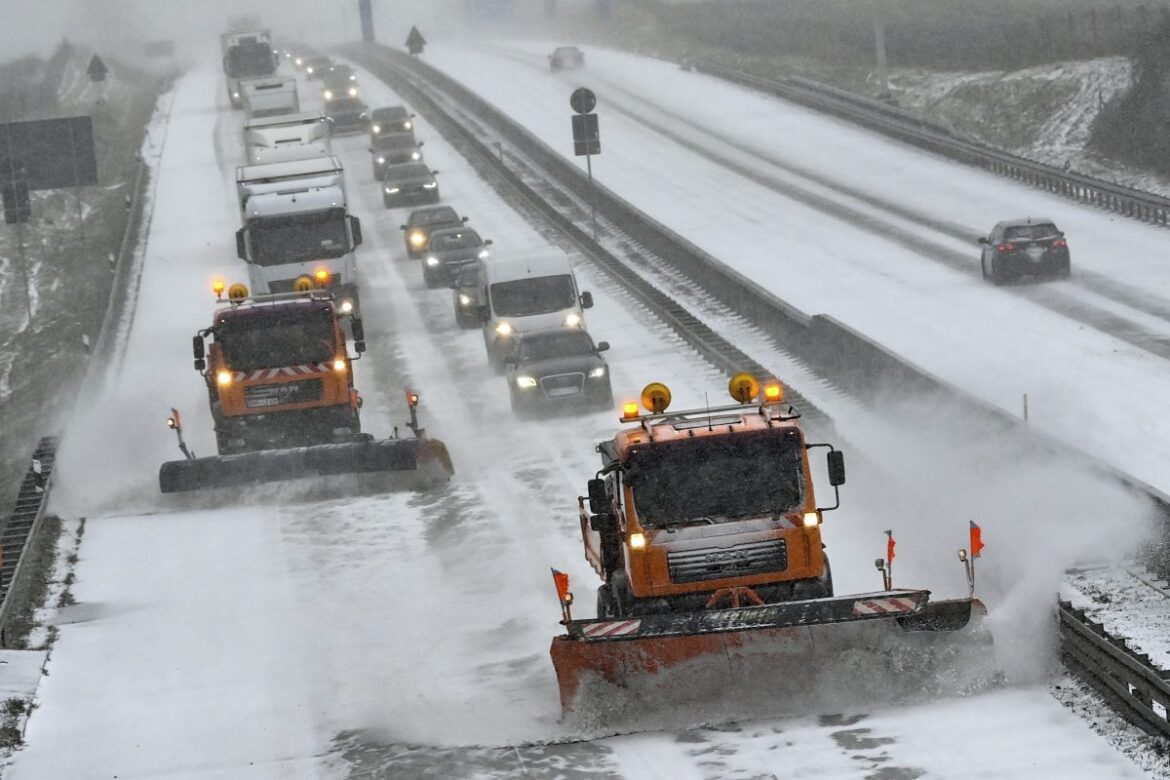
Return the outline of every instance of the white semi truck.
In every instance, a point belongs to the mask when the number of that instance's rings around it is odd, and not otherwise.
[[[331,127],[323,112],[315,111],[247,120],[244,126],[244,143],[249,164],[253,165],[332,156]]]
[[[276,72],[279,62],[279,58],[272,48],[271,35],[267,30],[254,30],[250,31],[224,33],[221,37],[221,48],[227,92],[233,108],[241,108],[243,104],[242,80],[270,76]]]
[[[252,289],[260,293],[290,293],[307,283],[332,290],[343,306],[349,301],[355,311],[359,304],[355,250],[363,242],[359,218],[348,214],[343,168],[336,156],[237,167],[237,190],[243,225],[236,235],[238,256],[248,263]]]
[[[241,80],[242,98],[246,115],[250,118],[264,118],[298,113],[300,109],[296,81],[293,77],[273,77]]]

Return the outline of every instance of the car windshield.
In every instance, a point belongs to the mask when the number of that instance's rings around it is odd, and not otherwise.
[[[636,510],[643,525],[653,528],[696,523],[719,523],[737,518],[798,511],[803,504],[802,442],[798,432],[787,430],[699,437],[661,443],[633,451],[629,458],[625,478],[633,493]]]
[[[478,270],[474,265],[470,265],[461,271],[457,282],[458,286],[466,288],[473,287],[477,284],[478,276]]]
[[[216,342],[221,345],[228,368],[242,370],[291,366],[326,362],[333,359],[339,352],[332,320],[329,311],[318,309],[310,312],[294,313],[279,317],[264,315],[251,318],[234,318],[216,327]]]
[[[414,226],[428,226],[441,223],[454,222],[460,222],[460,218],[454,210],[449,208],[439,209],[412,213],[410,222]]]
[[[430,241],[430,248],[438,251],[478,247],[483,243],[475,231],[466,230],[456,232],[432,234]]]
[[[1012,226],[1006,227],[1004,231],[1004,240],[1033,240],[1057,237],[1059,232],[1054,224],[1050,223],[1040,223],[1038,224]]]
[[[413,150],[416,145],[415,141],[408,135],[382,135],[377,138],[374,143],[375,148],[380,150],[397,151],[406,151]]]
[[[227,52],[227,72],[233,77],[239,77],[260,76],[270,74],[275,70],[273,54],[271,48],[265,43],[249,43],[232,46]]]
[[[255,218],[249,221],[252,261],[263,266],[267,266],[343,256],[349,249],[347,226],[343,209],[331,209],[326,211],[287,217]]]
[[[386,179],[393,181],[416,180],[428,180],[432,177],[430,171],[426,165],[418,163],[413,163],[387,167]]]
[[[336,113],[361,111],[364,107],[360,99],[356,98],[342,97],[331,101],[328,106],[328,113],[331,115]]]
[[[576,306],[576,295],[572,277],[569,273],[550,276],[534,277],[499,283],[491,285],[490,293],[492,308],[497,316],[528,316],[558,311]]]
[[[521,338],[518,348],[518,356],[521,362],[537,361],[588,355],[593,354],[595,349],[592,340],[586,332],[578,330],[566,330],[557,332]]]
[[[408,117],[408,113],[404,108],[398,107],[392,107],[390,108],[384,108],[376,109],[373,113],[373,119],[376,121],[403,121]]]

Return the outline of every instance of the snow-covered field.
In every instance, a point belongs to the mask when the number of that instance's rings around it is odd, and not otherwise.
[[[184,410],[189,442],[200,455],[214,450],[202,381],[190,367],[189,338],[212,314],[211,277],[244,278],[231,241],[237,224],[232,168],[241,161],[240,117],[227,110],[217,65],[210,61],[178,81],[157,180],[152,226],[125,346],[106,381],[81,400],[85,414],[70,428],[58,466],[55,511],[88,518],[72,593],[23,749],[8,772],[12,778],[78,777],[259,778],[358,777],[537,777],[719,778],[781,775],[847,778],[1136,778],[1144,775],[1049,695],[1043,674],[1054,658],[1044,617],[1062,565],[1089,548],[1135,538],[1142,507],[1066,463],[1021,467],[985,433],[922,414],[900,440],[885,436],[892,423],[856,414],[847,433],[897,481],[856,468],[845,491],[846,508],[825,527],[840,591],[870,590],[883,528],[900,527],[899,577],[922,577],[945,592],[963,587],[953,556],[970,510],[985,521],[995,651],[1012,684],[970,696],[915,702],[916,679],[893,703],[836,699],[802,715],[704,728],[702,711],[646,715],[642,734],[558,745],[584,735],[572,722],[562,724],[547,646],[559,619],[547,567],[569,570],[582,605],[596,580],[581,557],[574,501],[597,466],[592,444],[613,431],[613,414],[517,423],[509,413],[506,386],[487,366],[479,333],[456,330],[449,291],[426,291],[417,264],[405,260],[399,227],[404,211],[383,211],[361,135],[335,141],[367,242],[359,253],[369,351],[356,368],[365,429],[382,435],[403,421],[402,390],[408,383],[423,394],[424,425],[449,445],[458,474],[444,491],[286,504],[278,487],[250,505],[208,510],[157,496],[156,464],[177,455],[164,421],[170,405]],[[1133,395],[1160,375],[1162,363],[1099,333],[1081,332],[1030,302],[894,250],[881,239],[790,201],[615,117],[598,175],[659,218],[679,212],[692,239],[724,238],[715,254],[761,273],[808,311],[828,310],[900,340],[916,360],[946,356],[945,367],[978,376],[1005,344],[1022,343],[981,387],[993,398],[1042,375],[1053,390],[1036,412],[1056,434],[1071,378],[1102,429],[1109,409],[1090,405],[1106,377],[1070,375],[1087,353],[1117,369]],[[697,404],[726,381],[609,282],[580,264],[579,279],[598,301],[586,315],[594,338],[608,340],[615,392],[628,395],[653,378],[669,381],[678,404]],[[443,193],[500,252],[547,242],[491,190],[425,122],[419,122],[428,163],[439,170]],[[438,47],[443,67],[499,70],[477,88],[529,91],[514,112],[565,146],[565,82],[512,61]],[[755,96],[711,90],[710,110],[771,123],[774,111]],[[860,135],[877,159],[894,149],[924,176],[943,164]],[[363,74],[365,97],[373,106],[399,101],[390,91]],[[956,328],[985,319],[988,307],[1007,323],[961,337]],[[624,74],[624,89],[635,90],[654,68],[647,64]],[[792,111],[793,130],[814,138],[813,117]],[[849,167],[825,158],[801,160],[835,175]],[[948,454],[935,443],[963,435],[970,446]],[[654,162],[663,150],[679,156],[672,173]],[[1145,425],[1146,439],[1159,439],[1156,418]],[[1102,504],[1116,526],[1099,528]],[[821,119],[823,136],[845,129]],[[961,322],[930,319],[952,310]]]

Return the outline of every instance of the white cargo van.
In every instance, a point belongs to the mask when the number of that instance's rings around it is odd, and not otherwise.
[[[517,333],[561,327],[573,328],[584,327],[583,311],[593,305],[591,292],[580,292],[569,260],[565,255],[547,251],[539,254],[518,257],[494,256],[477,260],[479,313],[489,360],[494,368],[501,370],[510,339]]]
[[[332,153],[330,125],[323,112],[317,111],[247,120],[244,126],[244,140],[249,164],[254,165],[324,157],[330,157]]]
[[[290,77],[272,77],[242,80],[240,84],[243,103],[248,118],[259,118],[295,114],[300,111],[296,80]]]

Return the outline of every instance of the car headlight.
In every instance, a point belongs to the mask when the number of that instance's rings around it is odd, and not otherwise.
[[[537,381],[534,377],[526,376],[516,376],[516,382],[517,386],[522,389],[530,389],[537,386]]]
[[[238,99],[239,99],[240,96],[239,92],[233,92],[233,98]]]
[[[374,134],[377,134],[381,132],[381,129],[379,125],[375,124],[376,125],[373,125],[371,129]]]
[[[607,370],[605,366],[599,366],[591,370],[588,375],[590,378],[597,379],[605,376]]]
[[[344,314],[348,314],[352,313],[353,309],[353,302],[350,300],[344,300],[341,304],[340,310]]]
[[[434,267],[439,265],[440,261],[437,257],[433,256],[428,256],[425,261],[428,266]]]
[[[395,187],[391,187],[393,188],[385,188],[385,192],[388,194],[395,194],[399,192],[401,188]]]
[[[380,165],[385,164],[386,160],[385,157],[381,157],[376,158],[377,163]]]
[[[407,130],[411,129],[412,127],[412,123],[408,121],[407,121],[403,123],[403,128]]]
[[[328,101],[328,100],[332,100],[333,96],[333,92],[330,90],[326,90],[323,94],[324,99]]]
[[[307,73],[310,74],[314,73],[314,68],[310,66],[306,70]]]
[[[509,322],[500,322],[495,326],[495,331],[498,335],[506,337],[510,335],[515,331]]]
[[[358,79],[357,78],[356,74],[351,74],[350,79],[351,81],[355,81]]]
[[[487,259],[490,255],[490,251],[486,249],[479,251],[477,257],[480,259]]]
[[[472,303],[472,298],[465,294],[459,294],[458,300],[461,306],[470,306]]]
[[[427,239],[425,234],[421,231],[411,231],[409,238],[410,244],[415,247],[421,247],[425,244]]]
[[[348,91],[348,95],[351,97],[355,97],[358,95],[358,91],[356,87],[350,87]]]
[[[437,182],[432,181],[423,184],[424,189],[433,189],[437,187]]]
[[[565,319],[563,323],[564,327],[574,328],[579,326],[582,320],[580,315],[574,312],[569,314]]]
[[[421,159],[421,154],[418,152],[413,152],[411,156],[412,160],[416,161]]]
[[[295,65],[299,67],[303,65],[303,61],[302,58],[298,57],[295,60]]]

